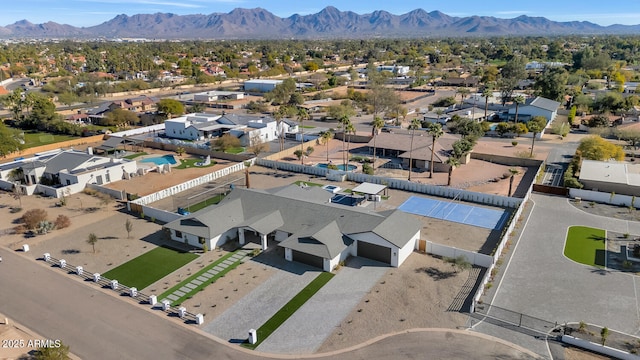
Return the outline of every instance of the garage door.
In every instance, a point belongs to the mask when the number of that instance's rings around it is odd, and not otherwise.
[[[299,262],[316,267],[322,269],[323,269],[323,258],[293,250],[293,261]]]
[[[391,263],[391,249],[387,247],[360,241],[358,241],[357,246],[357,255],[361,257],[365,257],[382,262],[389,264]]]

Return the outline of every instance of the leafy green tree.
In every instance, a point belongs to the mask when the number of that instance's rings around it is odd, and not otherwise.
[[[536,80],[533,86],[537,95],[556,101],[560,101],[566,92],[565,90],[568,79],[568,75],[567,71],[560,67],[550,67],[545,69],[541,75]]]
[[[625,107],[625,102],[622,94],[615,92],[606,92],[605,94],[596,98],[594,106],[599,112],[617,112]]]
[[[88,244],[92,245],[93,251],[94,254],[95,252],[95,245],[98,241],[98,238],[96,234],[94,233],[90,233],[88,236],[87,240],[86,240]]]
[[[587,121],[587,125],[590,127],[596,127],[607,128],[611,126],[609,119],[606,115],[597,115],[592,117]]]
[[[332,105],[328,107],[327,112],[327,116],[334,119],[340,119],[345,116],[350,118],[356,115],[356,112],[353,106],[351,101],[347,99],[341,101],[339,105]]]
[[[271,101],[272,105],[277,105],[288,104],[292,95],[296,92],[296,83],[295,79],[291,78],[287,78],[281,83],[275,86],[275,88],[270,92],[265,94],[265,98],[269,101]]]
[[[14,129],[8,128],[4,123],[0,122],[0,156],[5,157],[10,154],[14,152],[19,151],[24,148],[24,134]]]
[[[537,134],[543,131],[547,124],[547,119],[542,116],[535,116],[527,123],[527,127],[530,132],[532,132],[532,145],[530,155],[532,158],[534,149],[535,141]]]
[[[430,123],[427,128],[429,133],[432,137],[431,152],[431,156],[429,168],[430,172],[430,178],[434,177],[433,176],[434,159],[434,155],[436,144],[436,140],[444,134],[441,124],[437,123]]]
[[[612,159],[620,161],[624,159],[624,151],[621,146],[616,145],[596,135],[592,135],[581,140],[576,152],[584,159],[602,161]]]
[[[236,137],[230,134],[224,134],[224,135],[218,138],[214,141],[214,146],[220,150],[224,151],[225,152],[233,148],[235,148],[241,146],[241,144],[240,140]]]
[[[509,124],[505,122],[501,122],[499,123],[498,123],[495,130],[498,134],[501,138],[502,137],[509,132],[513,130],[513,127]]]
[[[101,125],[108,126],[114,126],[121,127],[138,123],[139,119],[136,113],[124,109],[118,108],[109,112],[106,117],[102,119]]]
[[[177,100],[165,98],[160,100],[157,104],[157,108],[159,113],[165,114],[168,118],[172,118],[172,116],[176,115],[180,115],[184,114],[185,109],[183,104]]]
[[[525,68],[526,60],[523,56],[515,56],[502,67],[499,80],[498,81],[498,88],[501,94],[501,99],[503,106],[510,100],[514,90],[517,86],[518,82],[526,78]]]

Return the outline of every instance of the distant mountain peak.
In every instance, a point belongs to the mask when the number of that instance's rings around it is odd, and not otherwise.
[[[317,13],[304,15],[295,14],[283,19],[263,8],[236,8],[227,13],[184,15],[165,13],[127,15],[121,14],[99,25],[81,28],[50,22],[42,24],[33,24],[26,19],[0,28],[0,36],[7,37],[144,37],[154,39],[235,39],[330,38],[404,37],[447,36],[552,35],[575,34],[640,34],[640,25],[633,26],[615,25],[605,27],[585,21],[557,22],[545,18],[522,15],[512,19],[505,19],[488,16],[453,17],[436,10],[428,12],[423,9],[416,9],[404,14],[396,15],[384,10],[377,10],[367,14],[360,14],[350,11],[341,11],[333,6],[327,6]]]

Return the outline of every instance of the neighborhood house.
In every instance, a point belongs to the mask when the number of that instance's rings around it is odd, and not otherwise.
[[[166,224],[165,228],[170,230],[171,239],[201,248],[206,245],[210,250],[236,238],[243,245],[248,242],[258,242],[263,250],[275,244],[285,249],[285,260],[305,263],[329,272],[350,256],[360,256],[376,260],[398,268],[417,246],[421,228],[420,220],[399,210],[377,212],[331,203],[333,194],[318,187],[300,187],[292,185],[286,187],[264,190],[235,188],[219,205],[206,208]]]

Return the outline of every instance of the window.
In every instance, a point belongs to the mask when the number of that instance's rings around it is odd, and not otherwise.
[[[183,235],[181,231],[176,230],[175,232],[175,236],[178,238],[183,238]]]

